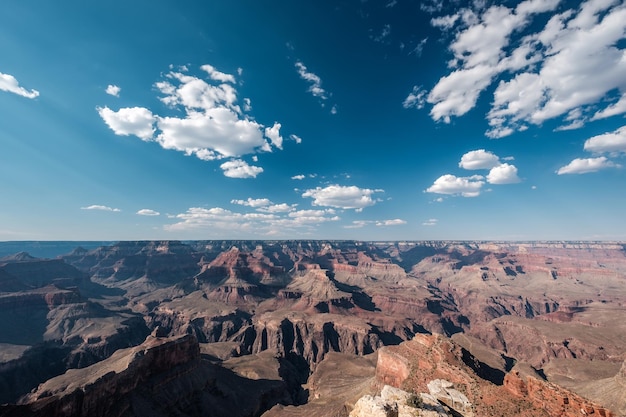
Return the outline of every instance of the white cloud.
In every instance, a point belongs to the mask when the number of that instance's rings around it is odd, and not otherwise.
[[[263,207],[256,209],[259,211],[270,213],[285,213],[293,211],[297,206],[297,204],[293,204],[281,203],[279,204],[273,204]]]
[[[386,220],[360,220],[352,221],[352,223],[348,225],[342,227],[348,229],[353,229],[362,228],[369,225],[374,225],[378,227],[386,227],[403,225],[407,223],[405,220],[399,219],[390,219]]]
[[[407,223],[405,220],[399,219],[391,219],[387,220],[377,221],[375,223],[376,226],[381,227],[394,226],[403,225]]]
[[[508,184],[517,183],[521,181],[517,174],[517,168],[513,165],[507,163],[503,163],[499,165],[492,168],[486,178],[490,184]]]
[[[155,86],[162,95],[159,99],[169,107],[182,112],[182,116],[161,116],[152,114],[148,109],[142,107],[124,108],[116,112],[106,107],[98,108],[99,114],[110,128],[118,135],[135,135],[146,141],[154,140],[164,148],[180,151],[206,161],[228,158],[239,158],[246,155],[272,151],[273,147],[282,150],[283,138],[280,134],[281,123],[275,122],[272,127],[266,127],[245,113],[251,109],[250,99],[243,99],[243,111],[238,102],[238,95],[235,87],[236,79],[234,75],[221,72],[210,65],[204,65],[200,68],[208,74],[208,80],[186,74],[187,69],[181,67],[178,72],[173,70],[164,75],[164,80],[157,82]],[[238,159],[234,159],[224,170],[225,175],[255,177],[263,168],[247,166]]]
[[[626,93],[625,91],[617,102],[594,114],[591,120],[597,120],[607,118],[612,116],[626,113]]]
[[[450,195],[460,195],[464,197],[475,197],[479,195],[482,187],[484,184],[484,176],[476,175],[468,177],[457,177],[451,174],[445,174],[438,178],[425,192]]]
[[[421,109],[424,107],[426,100],[426,96],[428,92],[420,86],[414,86],[412,91],[406,98],[403,103],[403,107],[406,109],[412,108]]]
[[[305,175],[301,174],[297,174],[299,175],[292,176],[291,179],[296,180],[303,180],[305,177]]]
[[[313,205],[339,208],[346,209],[354,209],[361,210],[364,208],[375,204],[377,202],[371,197],[375,193],[384,191],[382,190],[363,189],[355,186],[349,186],[331,185],[323,188],[319,187],[307,190],[301,196],[313,198]]]
[[[148,216],[159,216],[160,214],[159,212],[151,209],[142,209],[136,212],[137,215]]]
[[[308,90],[313,96],[318,97],[323,100],[325,100],[328,98],[327,93],[321,86],[322,82],[320,77],[313,73],[308,71],[307,67],[301,62],[297,61],[295,64],[298,73],[302,79],[310,83],[309,89]]]
[[[177,222],[164,227],[167,231],[202,231],[212,233],[218,231],[231,237],[237,234],[267,236],[281,235],[285,236],[301,231],[310,232],[318,224],[341,220],[332,209],[320,210],[307,210],[293,211],[294,205],[289,206],[288,210],[280,205],[264,207],[272,211],[265,212],[243,213],[235,212],[218,207],[212,208],[204,208],[192,207],[185,212],[170,217]]]
[[[372,223],[370,222],[372,221],[354,221],[349,225],[344,225],[343,228],[349,229],[353,229],[362,228],[367,225]]]
[[[209,64],[205,64],[200,67],[202,70],[206,71],[211,79],[217,81],[226,83],[226,82],[235,84],[235,78],[233,75],[224,73],[219,71]],[[238,75],[241,75],[242,71],[240,73],[238,70]]]
[[[119,97],[119,92],[120,94],[121,89],[119,86],[109,84],[111,85],[108,85],[105,91],[108,94],[117,97]]]
[[[187,212],[175,215],[174,218],[179,220],[178,223],[167,225],[165,229],[171,231],[199,230],[206,229],[218,229],[232,232],[249,230],[251,231],[260,226],[264,226],[266,222],[275,218],[273,215],[266,215],[259,213],[244,214],[234,212],[218,207],[208,209],[204,208],[192,207],[187,210]]]
[[[574,8],[556,12],[559,0],[527,0],[519,3],[514,9],[496,4],[484,10],[465,8],[452,15],[432,19],[432,24],[445,30],[456,28],[457,33],[449,48],[454,58],[450,63],[451,73],[441,78],[429,94],[427,101],[433,105],[430,114],[433,119],[448,122],[452,116],[462,116],[474,107],[480,94],[500,75],[511,73],[512,77],[503,77],[495,90],[491,110],[486,114],[490,128],[486,133],[488,137],[499,138],[527,128],[529,124],[538,125],[550,119],[561,118],[566,122],[559,130],[580,128],[588,121],[626,113],[626,86],[623,75],[626,71],[623,41],[626,37],[626,8],[620,2],[613,0],[589,0]],[[554,14],[544,26],[531,26],[536,15],[547,11]]]
[[[251,99],[249,98],[244,98],[243,101],[243,108],[245,112],[249,112],[252,110]]]
[[[603,134],[595,136],[585,141],[584,150],[595,153],[626,153],[626,126],[622,126],[622,127],[613,132]]]
[[[439,28],[445,31],[452,29],[460,16],[458,13],[453,15],[449,15],[433,18],[431,20],[431,26]]]
[[[300,226],[318,224],[328,222],[333,222],[341,219],[337,216],[336,217],[334,210],[330,209],[326,209],[324,210],[301,210],[289,212],[288,215],[289,219],[285,219],[279,222],[276,222],[276,225],[292,226]]]
[[[250,165],[246,162],[238,159],[233,159],[235,160],[228,161],[220,165],[220,168],[224,171],[224,175],[231,178],[256,178],[256,176],[264,171],[261,167]]]
[[[106,107],[98,107],[97,110],[100,116],[114,133],[121,136],[135,135],[145,141],[152,140],[154,133],[154,124],[157,118],[147,109],[142,107],[122,108],[118,111],[114,111]]]
[[[231,204],[234,204],[246,206],[254,208],[263,207],[264,207],[269,205],[273,203],[269,200],[270,199],[264,198],[257,199],[249,198],[246,200],[239,200],[235,199],[231,200]]]
[[[427,220],[422,223],[423,226],[436,226],[438,223],[438,219],[432,218]]]
[[[32,89],[30,91],[20,86],[18,81],[14,76],[0,72],[0,91],[4,91],[16,94],[26,98],[32,99],[39,96],[39,91]]]
[[[302,141],[302,139],[298,136],[294,134],[291,134],[289,137],[290,139],[294,141],[298,144],[300,144]]]
[[[280,133],[281,124],[276,121],[270,129],[268,126],[265,130],[265,136],[270,139],[272,144],[278,149],[282,149],[283,139]]]
[[[419,3],[420,5],[420,9],[425,12],[430,13],[440,12],[443,8],[444,4],[444,0],[424,0]]]
[[[157,136],[156,140],[163,148],[181,151],[189,155],[194,154],[202,160],[220,159],[226,157],[234,157],[270,150],[270,146],[264,138],[262,131],[263,126],[252,120],[238,118],[236,113],[223,107],[200,112],[189,112],[186,118],[164,117],[159,119],[158,124],[161,133]],[[212,155],[208,159],[206,155]]]
[[[108,206],[100,205],[89,205],[91,206],[81,207],[81,210],[95,210],[104,211],[117,212],[121,212],[121,210],[117,208],[113,208]]]
[[[483,149],[480,149],[468,152],[462,156],[458,166],[467,170],[488,169],[494,168],[500,164],[499,157],[492,153]]]
[[[429,103],[434,104],[430,112],[432,118],[436,121],[442,120],[446,123],[450,123],[450,116],[462,116],[474,107],[480,93],[491,83],[492,79],[496,72],[492,67],[484,65],[480,65],[467,69],[462,69],[454,71],[449,75],[441,78],[437,84],[430,92],[427,99]]]
[[[608,168],[618,167],[620,166],[610,161],[606,157],[602,157],[582,159],[581,158],[577,158],[571,161],[568,165],[564,166],[557,170],[557,175],[570,174],[581,174],[595,172]]]

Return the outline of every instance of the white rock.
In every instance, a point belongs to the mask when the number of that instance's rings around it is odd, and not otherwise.
[[[453,388],[453,384],[447,380],[437,379],[429,382],[427,385],[431,395],[435,397],[439,401],[463,415],[465,417],[473,417],[473,413],[472,404],[464,394]]]

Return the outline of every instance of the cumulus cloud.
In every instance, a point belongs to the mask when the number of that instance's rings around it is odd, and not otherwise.
[[[323,188],[319,187],[307,190],[301,196],[306,197],[313,198],[313,205],[339,208],[346,209],[355,209],[359,211],[364,208],[375,204],[376,202],[372,197],[373,193],[383,192],[383,190],[362,189],[356,186],[349,186],[331,185]]]
[[[468,152],[462,156],[460,161],[458,165],[462,168],[469,170],[486,169],[490,169],[495,167],[499,165],[500,163],[499,157],[492,153],[483,149],[479,149],[472,151]]]
[[[307,67],[301,62],[297,61],[295,64],[298,73],[301,78],[306,81],[310,84],[308,90],[312,95],[321,99],[325,101],[328,97],[327,93],[321,86],[322,82],[320,77],[312,72],[308,71]]]
[[[178,232],[183,231],[201,231],[205,233],[223,233],[230,237],[237,234],[245,236],[250,235],[266,236],[287,235],[294,233],[310,233],[317,225],[328,222],[333,222],[341,220],[332,209],[318,210],[293,210],[293,205],[287,210],[281,210],[281,205],[269,206],[263,208],[274,211],[246,213],[236,212],[219,207],[209,208],[201,208],[195,207],[189,208],[186,212],[171,216],[176,222],[172,224],[165,226],[165,230]]]
[[[476,175],[468,177],[460,177],[450,174],[445,174],[436,179],[432,186],[430,186],[425,192],[450,195],[459,195],[465,197],[475,197],[479,195],[482,187],[485,184],[484,177],[480,175]]]
[[[518,170],[515,166],[507,163],[503,163],[499,165],[492,168],[486,178],[490,184],[508,184],[517,183],[521,181],[517,174]]]
[[[148,109],[142,107],[122,108],[117,111],[114,111],[105,106],[97,108],[99,115],[116,135],[125,136],[134,135],[145,141],[150,141],[153,137],[155,131],[154,126],[156,118]]]
[[[184,213],[178,214],[172,217],[179,222],[165,226],[165,230],[176,231],[210,229],[219,229],[231,231],[251,230],[256,225],[262,224],[275,218],[274,216],[260,213],[238,213],[218,207],[206,209],[208,208],[191,207]]]
[[[479,195],[485,182],[492,184],[508,184],[517,183],[521,181],[518,175],[517,167],[512,164],[500,162],[500,158],[492,152],[481,149],[465,152],[458,164],[459,167],[467,170],[490,170],[486,176],[478,175],[467,177],[458,177],[451,174],[447,174],[440,177],[425,191],[433,193],[469,197],[474,197]],[[515,158],[507,156],[504,160],[510,161]],[[435,202],[442,202],[442,198],[437,198]]]
[[[581,174],[595,172],[608,168],[618,167],[620,166],[608,160],[606,157],[602,156],[603,157],[581,159],[583,158],[577,158],[571,161],[568,165],[564,166],[557,170],[557,175],[570,174]]]
[[[294,141],[298,144],[300,144],[302,141],[302,139],[298,136],[294,134],[291,134],[289,137],[290,139]]]
[[[105,91],[108,94],[117,97],[119,97],[119,92],[120,94],[121,89],[119,86],[109,84],[111,85],[108,85]]]
[[[160,214],[159,212],[151,209],[141,209],[136,212],[137,215],[148,216],[159,216]]]
[[[113,208],[108,206],[102,205],[89,205],[91,206],[81,207],[81,210],[95,210],[104,211],[117,212],[121,212],[121,210],[117,208]]]
[[[220,165],[220,168],[224,171],[224,175],[231,178],[256,178],[257,175],[263,172],[263,168],[256,166],[250,165],[246,162],[238,159],[234,159],[226,162]]]
[[[33,99],[39,96],[39,91],[32,89],[28,90],[20,86],[18,80],[14,76],[0,72],[0,91],[4,91],[8,92],[13,93],[26,98]]]
[[[265,136],[270,139],[272,144],[278,149],[282,149],[283,138],[280,134],[281,123],[275,122],[273,126],[270,129],[269,127],[265,129]]]
[[[299,175],[292,176],[291,179],[294,180],[303,180],[305,177],[305,175],[301,174],[297,174]]]
[[[626,113],[626,86],[623,75],[626,71],[623,42],[626,37],[626,9],[620,1],[587,0],[575,8],[567,8],[571,3],[564,4],[559,11],[559,0],[524,0],[514,8],[496,4],[489,7],[461,8],[455,14],[433,18],[430,24],[447,31],[455,29],[456,34],[448,49],[453,57],[449,64],[451,72],[440,79],[428,94],[427,102],[433,105],[429,115],[436,121],[450,122],[451,117],[464,115],[476,106],[479,95],[497,79],[501,78],[495,89],[491,108],[486,115],[489,127],[487,137],[500,138],[552,119],[563,120],[560,130],[581,128],[589,121]],[[536,24],[537,15],[550,12],[554,15],[543,25]]]
[[[605,108],[595,113],[591,120],[597,120],[607,118],[609,117],[626,113],[626,92],[624,92],[620,98],[616,103],[612,104]]]
[[[585,141],[584,150],[592,153],[596,155],[607,154],[613,157],[626,153],[626,126],[623,126],[612,132],[609,132],[591,137]],[[605,156],[590,158],[577,158],[571,161],[568,165],[564,166],[557,170],[557,174],[580,174],[594,172],[604,169],[621,167],[621,165],[611,161]]]
[[[271,204],[267,206],[261,207],[257,209],[258,211],[270,213],[285,213],[293,211],[297,206],[297,204],[293,204],[282,203],[278,204]]]
[[[611,132],[595,136],[585,141],[584,150],[595,153],[626,153],[626,126],[622,126],[622,127],[613,132]]]
[[[436,226],[438,223],[438,219],[432,218],[427,220],[422,223],[423,226]]]
[[[258,199],[249,198],[246,200],[235,199],[231,200],[231,204],[234,204],[246,206],[255,208],[267,206],[273,203],[270,200],[266,198],[262,198]]]
[[[224,73],[219,71],[209,64],[205,64],[200,67],[202,70],[206,71],[211,79],[217,81],[225,83],[236,83],[234,75]],[[241,75],[243,71],[238,71],[238,74]]]
[[[154,84],[161,95],[160,100],[169,107],[177,111],[182,115],[170,116],[160,116],[143,107],[123,108],[115,112],[107,107],[97,107],[98,112],[107,125],[118,135],[134,135],[146,141],[155,141],[164,148],[183,152],[187,155],[194,155],[202,160],[208,161],[229,158],[231,163],[221,165],[225,175],[241,178],[252,178],[262,172],[262,168],[249,166],[240,160],[241,156],[266,152],[283,148],[283,138],[280,132],[281,123],[276,122],[271,127],[263,125],[247,114],[251,107],[250,99],[243,99],[243,110],[240,105],[236,88],[236,76],[224,73],[209,64],[199,67],[207,74],[208,80],[187,74],[188,69],[184,67],[166,73],[163,80]],[[298,143],[297,136],[293,135],[293,140]]]

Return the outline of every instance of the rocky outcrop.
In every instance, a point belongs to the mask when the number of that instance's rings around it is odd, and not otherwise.
[[[578,417],[582,415],[591,415],[605,417],[617,417],[613,412],[565,389],[515,369],[506,375],[504,381],[504,387],[512,394],[525,399],[533,403],[536,407],[544,409],[550,416],[557,417]]]
[[[385,384],[379,396],[366,395],[360,398],[355,405],[349,416],[350,417],[413,417],[417,415],[424,417],[448,417],[449,415],[433,395],[423,393],[417,394],[413,394]]]
[[[430,394],[439,401],[458,413],[465,417],[473,417],[474,414],[472,405],[465,395],[454,388],[454,385],[448,381],[440,379],[435,379],[427,384]]]
[[[293,312],[284,317],[270,313],[263,315],[256,320],[254,327],[247,335],[247,340],[251,341],[250,352],[255,353],[270,349],[277,351],[284,355],[291,353],[303,357],[312,368],[323,359],[328,352],[341,352],[362,355],[371,353],[383,345],[382,341],[372,325],[363,322],[358,319],[330,314],[309,315]]]
[[[199,345],[192,335],[168,338],[149,336],[143,344],[132,348],[119,350],[109,358],[88,368],[69,371],[40,385],[38,389],[22,399],[18,405],[5,405],[0,408],[0,415],[7,416],[150,416],[163,417],[173,415],[185,416],[228,415],[239,417],[257,416],[278,402],[289,404],[293,402],[288,383],[282,380],[279,373],[289,379],[287,370],[278,371],[279,363],[276,359],[260,358],[256,363],[265,364],[274,361],[273,370],[251,372],[249,365],[233,363],[226,367],[201,360]]]
[[[394,352],[389,349],[381,348],[378,352],[378,358],[376,368],[376,379],[379,383],[396,387],[400,387],[409,376],[411,371],[411,367],[410,360],[406,357]]]

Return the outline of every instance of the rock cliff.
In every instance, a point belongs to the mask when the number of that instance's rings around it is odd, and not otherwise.
[[[202,360],[198,343],[192,335],[164,338],[149,336],[144,343],[132,348],[118,350],[111,357],[87,368],[71,370],[40,385],[37,390],[22,398],[20,404],[3,406],[0,410],[0,416],[167,416],[173,415],[186,416],[219,415],[256,416],[280,401],[287,404],[293,403],[289,386],[278,374],[278,362],[270,357],[260,358],[259,363],[264,363],[264,369],[268,369],[268,364],[276,363],[275,371],[253,371],[244,364],[216,365]],[[283,375],[287,375],[289,371],[282,370]]]

